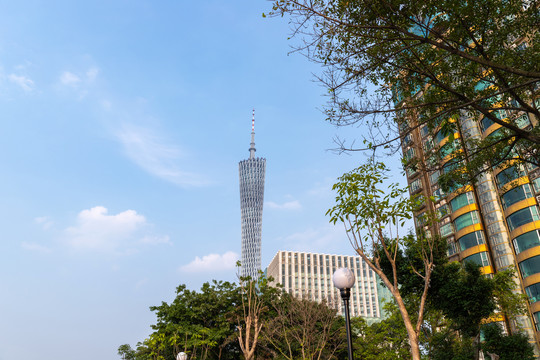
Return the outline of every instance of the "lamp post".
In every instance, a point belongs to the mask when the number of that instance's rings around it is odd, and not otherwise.
[[[187,360],[188,358],[187,354],[183,352],[179,352],[181,353],[177,353],[179,354],[177,355],[176,360]]]
[[[348,345],[348,359],[353,360],[353,355],[352,342],[350,322],[349,305],[350,294],[350,290],[354,284],[355,280],[355,275],[350,269],[346,268],[338,268],[334,273],[332,278],[335,287],[340,289],[341,297],[343,300],[345,309],[346,329]]]

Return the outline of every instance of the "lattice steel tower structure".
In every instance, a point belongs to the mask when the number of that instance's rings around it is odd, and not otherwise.
[[[255,157],[255,152],[254,111],[253,109],[251,140],[249,151],[250,153],[249,159],[239,161],[240,198],[241,212],[241,231],[242,235],[241,248],[241,276],[250,276],[255,280],[258,276],[258,272],[261,268],[261,245],[262,223],[266,159]]]

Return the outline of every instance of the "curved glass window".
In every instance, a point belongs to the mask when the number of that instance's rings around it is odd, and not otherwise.
[[[452,211],[455,211],[467,205],[474,203],[474,197],[472,192],[467,192],[463,194],[461,194],[451,200],[451,205]]]
[[[443,158],[447,156],[452,153],[459,148],[456,140],[452,141],[449,141],[445,144],[439,149],[439,153],[441,156]]]
[[[455,227],[456,231],[458,231],[466,227],[474,224],[479,223],[479,216],[477,211],[473,211],[462,215],[455,219],[454,222]]]
[[[483,132],[493,124],[495,123],[490,119],[486,117],[484,117],[480,122],[481,131]]]
[[[439,143],[448,136],[449,136],[451,132],[446,129],[441,129],[441,130],[437,132],[434,138],[436,143]]]
[[[533,196],[532,193],[531,187],[529,184],[525,184],[511,190],[507,192],[501,197],[503,208],[505,209],[513,204]]]
[[[518,169],[517,170],[515,166],[512,166],[498,173],[496,177],[498,186],[499,188],[508,183],[525,175],[525,174],[522,169]]]
[[[537,283],[525,288],[525,290],[531,304],[540,301],[540,283]]]
[[[513,242],[516,254],[517,254],[530,248],[540,245],[540,234],[538,230],[534,230],[523,234],[515,238]]]
[[[475,232],[467,234],[458,239],[459,242],[461,251],[463,251],[467,249],[477,245],[483,244],[485,243],[484,236],[482,231],[475,231]]]
[[[530,258],[523,261],[523,262],[519,263],[519,267],[521,271],[522,275],[523,278],[540,272],[540,256],[536,256],[531,258]]]
[[[481,253],[474,254],[463,259],[464,262],[469,261],[479,265],[483,267],[489,265],[489,261],[488,259],[487,252],[479,252]]]
[[[533,314],[533,317],[535,325],[537,331],[540,331],[540,312],[537,312]]]
[[[540,220],[540,217],[538,212],[538,208],[536,206],[532,206],[517,211],[513,213],[507,217],[507,221],[510,231],[512,231],[518,227],[531,222],[535,221]]]

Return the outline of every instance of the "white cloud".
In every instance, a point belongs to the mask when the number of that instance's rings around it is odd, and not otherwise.
[[[49,217],[45,216],[41,217],[36,217],[34,220],[35,223],[41,225],[44,230],[47,230],[51,228],[53,224],[53,222]]]
[[[172,245],[172,243],[169,236],[168,235],[162,236],[153,236],[149,235],[144,237],[139,241],[139,242],[143,244],[148,244],[152,245],[165,244]]]
[[[235,268],[239,256],[236,252],[229,251],[221,255],[219,254],[213,254],[205,255],[201,258],[197,255],[194,260],[188,264],[181,267],[180,268],[181,271],[194,273],[201,272],[206,272],[226,270],[230,270]]]
[[[291,201],[280,204],[270,201],[264,204],[270,208],[274,209],[291,210],[297,210],[302,208],[302,207],[299,201],[295,200]]]
[[[86,75],[87,80],[91,82],[92,82],[96,79],[99,72],[99,69],[96,67],[91,67],[91,68],[87,70]]]
[[[22,248],[26,250],[31,251],[43,253],[50,253],[51,251],[52,250],[47,247],[34,242],[22,242],[21,245]]]
[[[87,250],[105,252],[119,253],[127,255],[139,252],[139,248],[143,245],[153,245],[168,244],[172,245],[169,236],[150,233],[151,225],[143,215],[139,214],[134,210],[128,210],[114,214],[109,214],[108,209],[102,206],[98,206],[81,211],[78,215],[75,225],[67,228],[64,231],[66,243],[73,248],[79,250]]]
[[[9,76],[8,74],[8,80],[22,88],[24,91],[29,92],[33,90],[34,86],[34,82],[29,78],[25,76],[21,75],[10,74]]]
[[[123,146],[126,154],[132,161],[149,173],[170,182],[183,187],[191,187],[208,185],[209,182],[200,175],[192,172],[181,170],[180,159],[185,156],[177,146],[169,144],[160,136],[153,134],[151,130],[130,125],[126,125],[116,134],[118,139]]]
[[[74,86],[78,85],[81,81],[80,77],[68,71],[64,71],[61,75],[60,77],[60,81],[63,85],[70,86]]]

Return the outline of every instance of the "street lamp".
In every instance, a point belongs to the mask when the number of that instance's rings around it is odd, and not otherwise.
[[[354,284],[355,280],[355,275],[350,269],[346,268],[338,268],[334,273],[332,278],[335,287],[340,289],[341,297],[343,300],[345,309],[346,329],[348,345],[348,356],[349,360],[353,360],[352,340],[351,335],[350,319],[349,308],[350,290]]]
[[[187,354],[183,352],[179,352],[181,353],[177,353],[179,354],[177,355],[176,360],[187,360],[188,358]]]

